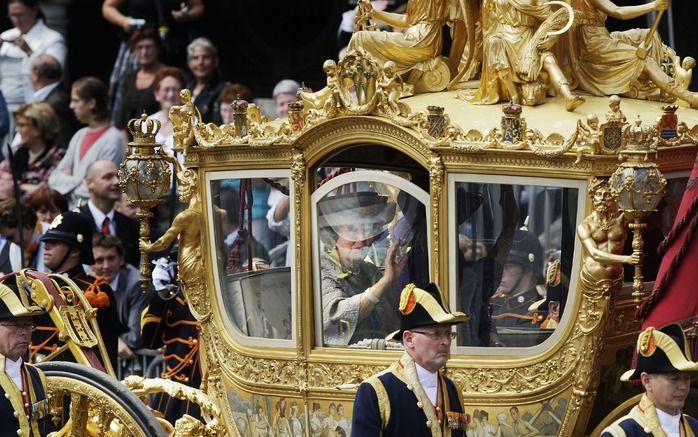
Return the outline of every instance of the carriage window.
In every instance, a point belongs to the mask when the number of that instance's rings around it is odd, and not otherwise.
[[[224,308],[228,317],[239,332],[250,337],[277,339],[292,339],[291,262],[289,239],[290,235],[289,178],[256,177],[252,178],[233,178],[211,181],[211,213],[214,231],[217,268],[223,296]]]
[[[338,176],[323,185],[313,195],[314,225],[317,244],[315,258],[316,296],[318,320],[322,321],[321,338],[324,345],[333,346],[373,347],[390,333],[399,329],[400,319],[398,309],[400,292],[407,283],[412,282],[424,286],[429,282],[429,253],[428,249],[426,205],[428,194],[399,176],[376,171],[357,171]]]
[[[562,318],[569,288],[570,273],[573,263],[578,204],[578,189],[552,186],[456,182],[453,191],[455,202],[455,221],[457,244],[455,252],[456,307],[472,317],[458,327],[458,346],[486,346],[525,347],[540,344],[556,329]]]

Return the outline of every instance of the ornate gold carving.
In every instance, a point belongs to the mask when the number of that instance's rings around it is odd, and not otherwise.
[[[316,124],[322,120],[349,115],[376,115],[388,118],[402,126],[414,126],[421,117],[410,113],[410,108],[404,103],[399,101],[400,97],[409,92],[396,70],[395,63],[388,60],[382,67],[371,57],[360,50],[346,55],[338,64],[330,60],[326,61],[323,67],[327,75],[327,86],[318,92],[302,91],[298,94],[304,102],[309,124]]]
[[[358,384],[368,377],[385,369],[387,366],[383,365],[377,366],[373,366],[362,364],[315,363],[317,362],[308,363],[308,385],[313,388],[321,388],[330,389],[347,384]]]
[[[140,240],[140,250],[148,253],[164,250],[172,244],[175,239],[179,237],[178,262],[179,271],[178,275],[193,314],[199,321],[204,322],[210,317],[210,302],[205,285],[206,273],[201,244],[202,218],[201,204],[197,185],[198,177],[194,170],[180,168],[177,174],[181,202],[189,202],[188,208],[177,215],[169,229],[155,242]]]
[[[302,259],[303,254],[301,249],[304,247],[302,239],[302,221],[303,217],[301,197],[300,193],[303,193],[306,181],[306,168],[304,154],[299,149],[293,149],[293,154],[291,164],[291,176],[294,186],[294,230],[297,237],[295,243],[294,252],[296,261]],[[301,267],[302,263],[298,262],[296,265],[295,277],[296,283],[302,283],[302,276],[303,272]],[[297,323],[297,327],[296,338],[302,338],[302,330],[303,328],[301,323]],[[298,341],[298,353],[303,359],[303,353],[302,343]],[[301,320],[300,312],[298,309],[296,313],[297,320]],[[301,306],[297,304],[297,309]]]
[[[195,135],[195,131],[201,118],[200,113],[192,101],[192,95],[191,91],[187,89],[183,89],[180,93],[180,98],[182,103],[181,107],[176,105],[169,109],[169,117],[173,127],[174,149],[187,155],[189,147],[194,145]]]
[[[429,159],[430,198],[431,204],[430,209],[432,213],[431,218],[432,224],[433,244],[432,248],[433,256],[433,260],[439,259],[439,218],[440,214],[439,210],[439,206],[442,196],[444,181],[444,167],[440,154],[432,153]],[[435,262],[434,264],[433,277],[438,278],[439,276],[438,266],[439,264]]]
[[[175,423],[174,430],[174,436],[187,436],[216,437],[226,435],[226,431],[221,421],[221,411],[212,399],[202,391],[171,380],[156,378],[146,378],[134,375],[127,378],[122,382],[134,393],[141,398],[151,394],[164,393],[174,398],[188,401],[199,406],[204,416],[208,418],[205,425],[193,417],[186,415]]]
[[[71,378],[52,376],[47,379],[47,391],[51,400],[51,412],[54,416],[54,423],[59,424],[59,418],[55,416],[61,414],[65,407],[64,400],[66,396],[70,398],[69,419],[65,425],[52,437],[100,435],[107,437],[125,436],[130,437],[148,437],[138,424],[135,418],[113,398],[98,388],[80,380]]]

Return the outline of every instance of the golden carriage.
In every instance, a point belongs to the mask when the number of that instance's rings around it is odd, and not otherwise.
[[[410,217],[410,240],[401,242],[400,256],[413,256],[413,266],[394,282],[404,285],[419,274],[437,283],[449,307],[470,313],[471,324],[458,329],[446,371],[461,389],[467,412],[479,426],[494,429],[524,419],[532,435],[595,436],[603,426],[629,408],[628,401],[639,389],[618,384],[619,375],[629,367],[639,323],[634,317],[637,300],[653,280],[652,244],[647,244],[643,278],[641,269],[623,276],[609,276],[591,264],[613,264],[590,256],[576,231],[600,204],[613,208],[615,200],[593,201],[599,180],[620,171],[615,189],[633,197],[623,177],[642,174],[644,209],[652,211],[663,196],[665,183],[669,192],[654,218],[626,207],[624,218],[650,234],[665,233],[671,226],[696,155],[698,111],[658,102],[586,96],[586,103],[575,112],[566,111],[563,97],[547,98],[544,106],[524,107],[514,104],[478,106],[465,102],[458,90],[418,94],[406,98],[406,84],[390,80],[390,71],[358,49],[338,63],[326,63],[329,85],[319,92],[303,91],[303,101],[291,105],[287,120],[264,121],[245,101],[234,102],[234,122],[220,126],[201,123],[187,89],[182,94],[182,105],[171,109],[176,148],[184,153],[187,170],[177,174],[190,207],[176,219],[168,238],[180,237],[180,274],[191,310],[201,324],[201,360],[204,378],[200,391],[182,388],[166,381],[131,378],[125,384],[140,394],[164,390],[203,403],[207,424],[185,419],[174,428],[175,435],[350,435],[351,410],[356,385],[400,356],[399,346],[382,340],[392,327],[387,320],[366,336],[358,336],[350,319],[333,320],[325,305],[326,254],[333,244],[328,239],[322,203],[338,193],[366,191],[380,194],[396,205],[395,212],[364,255],[378,272],[384,272],[389,241],[398,221]],[[523,325],[491,327],[486,341],[478,333],[477,319],[489,296],[476,295],[486,275],[478,266],[509,231],[524,224],[538,239],[548,260],[557,259],[564,281],[558,326],[541,329],[534,310]],[[143,119],[131,123],[132,152],[121,170],[122,186],[147,211],[167,189],[171,177],[168,162],[153,139],[158,125]],[[101,424],[101,431],[149,436],[148,413],[132,406],[133,399],[119,391],[109,399],[129,398],[113,409],[120,414],[104,414],[113,406],[100,400],[114,387],[96,391],[83,381],[73,386],[73,400],[89,407],[90,417],[81,422],[90,434]],[[280,242],[262,263],[252,252],[255,235],[261,239],[266,231],[253,227],[250,208],[270,193],[289,204]],[[239,217],[247,237],[235,240],[247,249],[232,251],[228,217]],[[64,375],[48,373],[51,391],[65,390]],[[632,243],[614,254],[644,251],[639,231]],[[415,86],[424,89],[444,79],[426,75]],[[624,229],[625,222],[597,223],[603,230]],[[243,206],[230,207],[231,192],[240,195]],[[129,413],[141,419],[136,425],[127,424]]]

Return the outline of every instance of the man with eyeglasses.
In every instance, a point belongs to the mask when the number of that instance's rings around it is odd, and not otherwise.
[[[14,276],[8,276],[0,286],[0,425],[0,435],[45,436],[50,430],[50,421],[47,417],[48,409],[45,380],[44,376],[40,370],[24,362],[34,327],[33,317],[45,314],[44,309],[34,302],[24,286],[18,287]]]
[[[447,362],[453,337],[452,326],[468,320],[469,316],[460,312],[451,313],[442,303],[440,293],[435,284],[430,284],[424,289],[417,288],[414,284],[408,284],[401,293],[399,308],[401,319],[400,330],[388,336],[386,340],[403,341],[405,354],[386,370],[368,378],[359,386],[354,405],[351,430],[354,437],[369,436],[465,436],[468,418],[463,409],[460,391],[451,380],[440,372]]]

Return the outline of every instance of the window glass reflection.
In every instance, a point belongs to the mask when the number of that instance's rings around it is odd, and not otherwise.
[[[539,186],[491,184],[456,182],[455,187],[456,224],[458,243],[456,254],[457,305],[459,309],[470,315],[471,319],[459,326],[458,346],[492,346],[523,347],[536,345],[545,340],[558,325],[566,302],[574,245],[574,231],[577,209],[577,189]]]
[[[323,344],[333,346],[362,345],[374,339],[383,339],[392,331],[399,329],[400,316],[398,310],[400,290],[411,281],[425,286],[428,281],[428,259],[425,205],[408,193],[390,184],[379,182],[353,182],[338,185],[318,200],[316,205],[319,261],[320,293],[322,308]]]
[[[283,339],[292,339],[291,280],[289,249],[289,178],[235,178],[211,181],[212,211],[219,277],[222,289],[224,308],[228,317],[242,334],[252,337]]]

